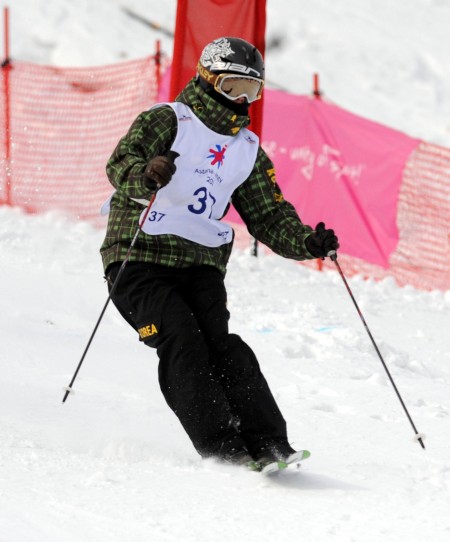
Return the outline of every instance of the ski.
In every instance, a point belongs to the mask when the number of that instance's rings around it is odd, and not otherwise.
[[[307,450],[301,450],[292,454],[282,461],[281,460],[262,462],[255,461],[248,465],[248,469],[259,472],[264,475],[270,475],[281,471],[287,469],[291,465],[295,465],[300,466],[301,461],[310,457],[311,453]]]

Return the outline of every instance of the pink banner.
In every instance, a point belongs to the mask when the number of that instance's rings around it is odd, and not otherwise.
[[[384,267],[388,267],[389,257],[398,244],[397,207],[404,166],[408,157],[420,142],[397,131],[359,117],[323,100],[266,89],[265,95],[263,146],[275,164],[277,181],[282,189],[285,198],[295,206],[303,222],[315,226],[318,221],[324,221],[328,227],[334,228],[340,239],[341,252]],[[225,218],[230,222],[243,223],[233,207]]]

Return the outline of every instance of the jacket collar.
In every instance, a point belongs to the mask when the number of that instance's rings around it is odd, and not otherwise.
[[[235,135],[239,132],[241,128],[244,128],[250,124],[250,118],[247,116],[240,116],[216,101],[205,92],[199,85],[194,77],[186,86],[177,97],[176,101],[181,102],[190,107],[198,118],[210,129],[218,133],[226,135]]]

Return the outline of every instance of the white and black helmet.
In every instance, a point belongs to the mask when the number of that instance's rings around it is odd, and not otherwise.
[[[250,103],[261,98],[264,82],[264,59],[256,47],[243,39],[231,37],[221,37],[208,44],[203,50],[197,68],[200,78],[213,86],[215,90],[227,98],[233,101],[243,97]]]

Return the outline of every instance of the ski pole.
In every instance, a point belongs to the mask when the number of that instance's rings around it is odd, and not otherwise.
[[[65,392],[62,402],[65,402],[69,394],[73,392],[72,386],[77,376],[85,357],[88,351],[102,319],[113,294],[117,286],[130,257],[133,248],[150,210],[156,196],[156,191],[152,196],[145,212],[143,215],[138,227],[129,247],[124,260],[122,263],[116,278],[109,292],[108,297],[95,326],[79,362],[71,381],[68,386],[64,388]]]
[[[375,341],[365,320],[359,307],[351,290],[339,264],[337,260],[337,252],[333,250],[326,255],[334,262],[350,296],[357,311],[374,347],[391,383],[415,434],[415,438],[420,444],[423,449],[425,449],[424,441],[425,435],[418,432],[413,421],[403,400],[384,360]]]

